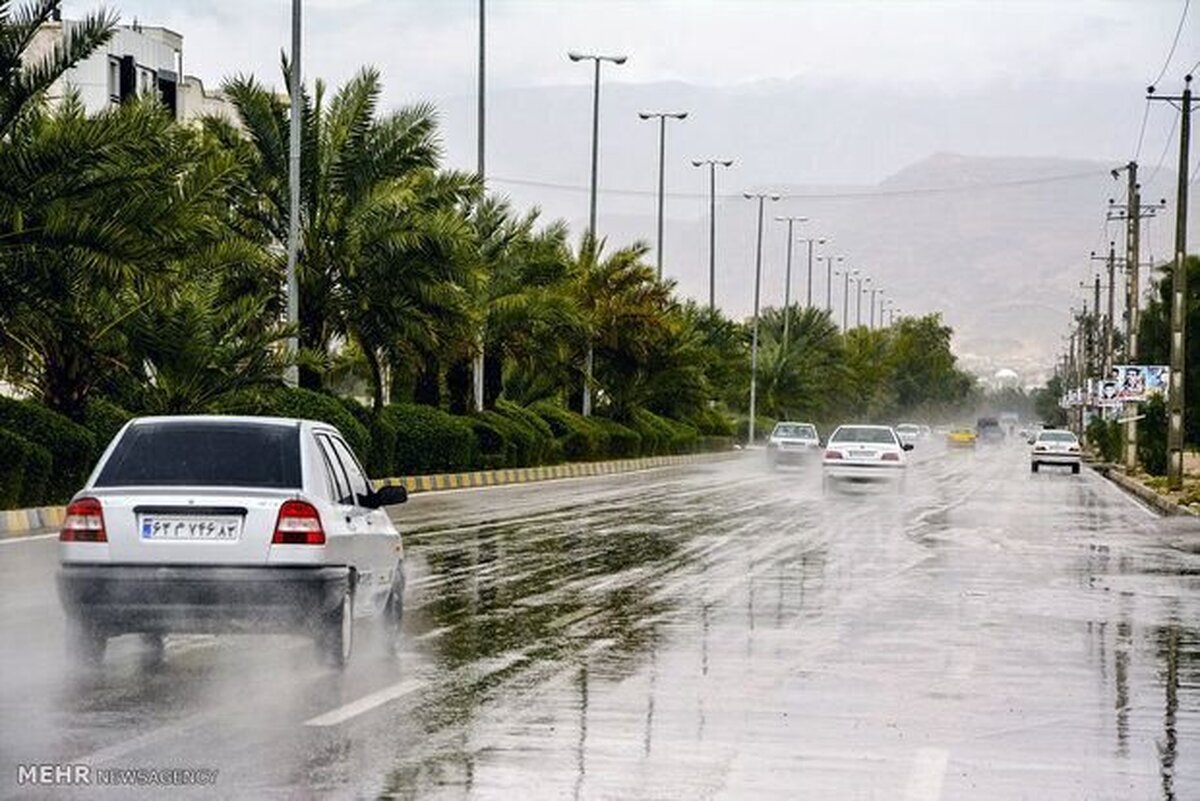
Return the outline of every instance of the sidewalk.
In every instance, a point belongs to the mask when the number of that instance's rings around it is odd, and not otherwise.
[[[1166,489],[1167,480],[1165,476],[1152,476],[1140,470],[1132,475],[1127,474],[1123,466],[1106,463],[1095,463],[1091,466],[1097,472],[1127,492],[1141,500],[1155,510],[1166,516],[1200,516],[1200,458],[1188,453],[1185,457],[1185,476],[1182,490],[1173,492]],[[1190,464],[1188,456],[1193,457]]]
[[[529,483],[541,481],[611,475],[636,471],[714,461],[736,457],[745,451],[731,450],[693,454],[651,457],[595,462],[580,462],[543,466],[389,478],[375,481],[376,486],[404,486],[409,493],[433,492],[443,490],[487,487]],[[53,506],[28,509],[0,511],[0,540],[27,536],[35,532],[56,528],[61,525],[65,515],[65,506]]]

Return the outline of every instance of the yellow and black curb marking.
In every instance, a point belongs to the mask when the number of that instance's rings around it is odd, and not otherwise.
[[[440,490],[512,485],[559,479],[603,476],[664,467],[712,461],[737,455],[741,451],[724,451],[709,453],[652,457],[599,462],[571,463],[547,466],[413,476],[375,481],[377,487],[403,485],[409,493],[432,492]],[[30,509],[0,511],[0,539],[18,538],[36,532],[60,527],[65,516],[65,506],[55,506]]]

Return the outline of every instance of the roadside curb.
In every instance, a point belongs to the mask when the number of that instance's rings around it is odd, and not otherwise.
[[[1144,502],[1154,510],[1166,516],[1197,516],[1196,512],[1189,508],[1161,495],[1152,489],[1129,477],[1121,470],[1109,463],[1096,463],[1090,465],[1094,471],[1110,481],[1123,490]]]
[[[741,455],[744,451],[732,450],[706,453],[594,462],[580,462],[546,466],[412,476],[383,479],[375,482],[376,486],[404,486],[409,493],[435,492],[441,490],[473,488],[522,484],[559,479],[604,476],[672,466],[693,464],[721,460]],[[19,538],[41,530],[60,527],[65,517],[65,505],[0,511],[0,540]]]
[[[424,475],[375,480],[376,487],[403,486],[410,493],[433,492],[443,490],[512,485],[559,479],[592,477],[618,474],[665,467],[717,461],[742,455],[744,451],[733,450],[705,453],[592,462],[579,462],[545,466]]]

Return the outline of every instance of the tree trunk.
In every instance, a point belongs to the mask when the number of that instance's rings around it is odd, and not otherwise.
[[[470,359],[461,359],[454,362],[447,371],[447,383],[449,407],[449,411],[454,414],[467,414],[472,408],[472,394],[473,390],[472,377],[472,365]]]
[[[484,405],[486,409],[493,409],[503,390],[503,357],[497,349],[485,355],[484,364]]]
[[[361,348],[370,370],[372,384],[373,410],[378,413],[384,406],[384,378],[382,368],[377,354],[373,348],[363,345]]]

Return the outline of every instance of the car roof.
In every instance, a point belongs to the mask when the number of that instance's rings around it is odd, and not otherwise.
[[[869,429],[886,430],[892,430],[892,426],[873,424],[844,424],[838,426],[838,429],[847,428]]]
[[[208,423],[239,423],[264,425],[295,426],[332,429],[336,430],[336,427],[324,422],[298,418],[290,418],[267,416],[235,415],[207,415],[171,415],[136,417],[131,420],[131,425],[195,422]]]
[[[798,421],[777,421],[776,426],[784,425],[799,426],[814,426],[814,424],[808,422]]]

